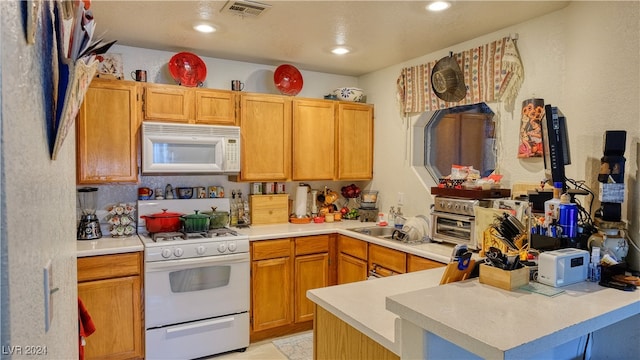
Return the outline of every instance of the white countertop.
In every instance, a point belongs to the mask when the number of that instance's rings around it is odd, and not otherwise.
[[[143,245],[138,236],[134,235],[135,236],[123,237],[111,237],[107,236],[96,240],[77,240],[77,258],[83,257],[102,255],[122,253],[143,251],[144,249]]]
[[[336,222],[318,224],[314,223],[304,224],[295,224],[287,223],[268,225],[253,225],[248,228],[233,228],[240,233],[248,235],[250,241],[325,234],[338,233],[426,258],[443,263],[448,263],[454,246],[450,244],[429,243],[410,245],[396,241],[383,239],[347,230],[353,228],[377,226],[372,222],[349,221],[345,220]],[[143,251],[143,245],[137,236],[118,238],[106,236],[97,240],[77,240],[78,257],[111,254],[138,251]]]
[[[445,268],[443,267],[434,269],[387,277],[341,285],[311,290],[307,291],[307,297],[314,302],[397,355],[400,355],[400,342],[396,335],[395,324],[399,316],[385,309],[385,301],[386,297],[428,287],[438,286]],[[430,303],[435,308],[440,307],[440,301]]]
[[[316,224],[317,223],[301,224],[295,224],[287,223],[267,225],[253,225],[249,228],[236,229],[240,232],[249,236],[250,241],[302,236],[337,233],[360,239],[366,241],[423,257],[436,261],[444,263],[448,263],[451,257],[454,245],[450,244],[430,243],[411,245],[392,240],[387,240],[355,232],[349,231],[346,229],[377,226],[372,222],[364,222],[348,220],[344,220],[339,222]]]
[[[640,292],[628,292],[607,288],[591,282],[583,282],[563,287],[564,292],[553,297],[521,290],[507,291],[480,283],[477,278],[440,286],[430,287],[388,297],[385,308],[424,329],[483,358],[517,358],[525,354],[534,354],[542,349],[552,348],[640,313]]]

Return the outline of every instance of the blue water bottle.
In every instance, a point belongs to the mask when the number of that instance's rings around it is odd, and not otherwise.
[[[578,209],[577,204],[568,202],[568,195],[564,194],[563,197],[566,195],[567,199],[566,202],[561,201],[559,208],[559,224],[562,230],[562,236],[569,238],[576,238],[578,233]]]

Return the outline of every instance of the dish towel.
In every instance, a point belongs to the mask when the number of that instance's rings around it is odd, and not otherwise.
[[[89,336],[95,332],[96,328],[90,315],[88,311],[80,298],[78,296],[78,314],[79,336],[79,360],[84,360],[84,347],[86,343],[85,338]]]

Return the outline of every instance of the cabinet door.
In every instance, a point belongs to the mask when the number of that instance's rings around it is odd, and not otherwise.
[[[176,86],[165,85],[145,84],[144,111],[144,120],[159,121],[180,122],[187,123],[193,116],[192,112],[194,107],[193,91],[187,88]]]
[[[373,174],[373,108],[371,105],[351,103],[339,103],[338,108],[338,146],[337,150],[338,166],[338,180],[367,180],[372,178]]]
[[[253,261],[252,266],[251,287],[252,331],[260,331],[293,323],[293,307],[292,270],[291,257],[283,257],[281,258]]]
[[[368,275],[367,270],[367,261],[359,259],[349,255],[342,253],[338,253],[338,284],[342,284],[366,280]]]
[[[293,180],[330,180],[334,178],[335,168],[335,101],[317,100],[293,100],[293,159],[292,174]]]
[[[140,276],[130,276],[128,277],[82,282],[78,284],[78,295],[89,312],[96,327],[96,331],[86,339],[85,354],[85,359],[127,359],[144,357],[142,337],[143,329],[141,310],[141,283]]]
[[[249,94],[242,94],[241,99],[240,111],[241,141],[241,152],[242,160],[240,177],[242,181],[289,180],[291,173],[291,100],[287,97],[271,95]]]
[[[195,91],[195,123],[203,124],[222,125],[236,125],[236,94],[230,91],[200,89]]]
[[[445,264],[435,261],[418,256],[411,254],[407,254],[407,272],[410,272],[430,269],[447,266]]]
[[[395,273],[405,273],[406,269],[406,253],[396,250],[370,243],[368,251],[369,251],[368,256],[369,270],[372,270],[375,266],[380,266]]]
[[[306,297],[307,290],[329,286],[329,253],[320,253],[316,254],[299,256],[295,257],[295,322],[309,321],[313,320],[314,312],[314,303]]]
[[[137,132],[139,127],[138,92],[139,87],[136,82],[94,79],[91,84],[86,94],[78,115],[76,128],[77,154],[77,184],[94,184],[116,182],[136,183],[138,179],[137,144]]]

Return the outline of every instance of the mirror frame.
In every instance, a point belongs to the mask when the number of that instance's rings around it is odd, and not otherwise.
[[[427,150],[424,142],[428,141],[427,128],[429,124],[438,119],[435,117],[448,113],[449,108],[432,111],[424,112],[414,119],[410,127],[412,143],[411,148],[411,168],[422,183],[427,190],[434,185],[427,180],[430,179],[437,185],[441,176],[434,168],[425,165],[425,160],[427,157]],[[494,121],[497,122],[498,111],[497,110],[498,103],[491,103],[481,102],[483,103],[459,106],[461,107],[486,106],[494,115]],[[495,158],[497,164],[499,155],[496,149]],[[499,135],[496,130],[495,136],[497,139]]]

